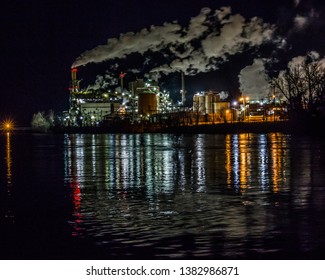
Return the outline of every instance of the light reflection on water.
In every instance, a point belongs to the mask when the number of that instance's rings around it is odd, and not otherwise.
[[[111,255],[132,257],[143,254],[158,257],[202,257],[217,256],[233,258],[250,256],[259,253],[291,253],[311,251],[324,243],[319,234],[314,215],[323,213],[324,209],[321,199],[325,197],[323,187],[325,180],[324,172],[319,172],[324,160],[324,150],[322,146],[302,141],[293,142],[291,136],[273,133],[267,134],[209,135],[171,135],[165,134],[117,135],[66,135],[64,141],[65,184],[70,188],[74,209],[72,224],[72,235],[77,238],[91,239],[97,247],[107,248]]]
[[[10,131],[5,133],[6,139],[6,143],[5,147],[6,153],[5,159],[6,167],[6,197],[5,216],[6,222],[10,223],[14,223],[14,215],[12,207],[12,170],[11,141],[11,135]]]
[[[5,258],[75,258],[274,258],[325,258],[325,146],[322,137],[294,136],[279,134],[189,135],[149,134],[133,135],[85,135],[21,134],[0,134],[0,257]]]

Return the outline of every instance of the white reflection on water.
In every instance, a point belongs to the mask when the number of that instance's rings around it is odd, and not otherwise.
[[[259,150],[258,165],[260,166],[260,170],[259,175],[260,173],[259,180],[259,181],[263,190],[266,190],[268,185],[267,183],[267,179],[269,175],[268,172],[269,155],[268,155],[267,151],[268,147],[267,148],[268,143],[267,139],[267,135],[263,134],[262,134],[258,136],[258,144]]]
[[[71,189],[74,208],[73,235],[92,237],[103,246],[109,241],[122,250],[123,246],[150,247],[156,256],[171,255],[181,257],[189,253],[202,256],[212,255],[216,245],[216,239],[224,243],[222,254],[226,256],[241,256],[248,250],[265,251],[265,241],[279,233],[289,220],[288,209],[302,207],[310,201],[310,188],[313,178],[310,149],[298,155],[290,142],[290,136],[272,133],[265,134],[211,135],[193,135],[143,134],[127,135],[123,134],[109,135],[73,135],[65,137],[65,180]],[[182,246],[182,236],[194,236],[191,244]],[[298,175],[294,177],[292,173],[293,166]],[[282,248],[269,246],[276,251]],[[175,238],[180,243],[175,247]],[[306,162],[300,166],[301,161]]]

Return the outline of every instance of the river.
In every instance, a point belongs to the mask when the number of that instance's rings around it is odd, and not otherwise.
[[[20,133],[0,134],[0,259],[306,259],[325,258],[325,137],[297,136],[278,133],[258,134],[251,133],[222,135],[206,134],[47,134]]]

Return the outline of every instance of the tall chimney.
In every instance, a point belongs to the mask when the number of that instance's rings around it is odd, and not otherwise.
[[[74,93],[78,91],[78,87],[77,74],[77,68],[72,68],[71,71],[71,79],[72,77],[71,86],[71,91]]]
[[[181,99],[182,97],[181,102],[184,107],[186,99],[185,93],[186,95],[185,88],[185,82],[184,73],[182,70],[181,75]]]

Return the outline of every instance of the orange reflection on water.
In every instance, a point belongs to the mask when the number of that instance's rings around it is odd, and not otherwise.
[[[7,205],[6,216],[5,216],[8,220],[9,221],[13,223],[14,221],[14,216],[12,210],[12,203],[11,199],[12,189],[12,165],[11,146],[11,134],[10,132],[6,132],[6,159],[5,157],[6,163],[6,170],[7,190]]]
[[[6,173],[8,189],[9,192],[12,184],[12,173],[11,166],[12,168],[11,150],[11,143],[10,136],[11,138],[10,132],[7,132],[6,135],[6,157],[7,175]]]
[[[225,146],[225,165],[227,180],[226,178],[227,185],[229,188],[232,182],[232,175],[231,177],[232,170],[231,153],[231,135],[227,134],[229,135],[226,135]]]
[[[284,174],[284,166],[286,162],[287,155],[286,142],[282,134],[278,134],[274,133],[270,135],[271,149],[271,156],[272,162],[271,166],[272,174],[273,192],[275,193],[279,192],[280,187],[285,177]]]
[[[225,139],[225,166],[227,185],[228,187],[234,185],[234,187],[242,192],[245,192],[247,188],[251,187],[252,181],[258,181],[262,190],[263,189],[271,187],[273,192],[277,193],[288,176],[286,173],[289,169],[288,164],[288,155],[287,150],[288,140],[285,135],[277,133],[271,133],[267,135],[247,134],[227,135]]]

